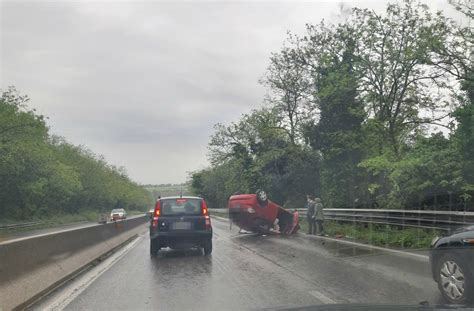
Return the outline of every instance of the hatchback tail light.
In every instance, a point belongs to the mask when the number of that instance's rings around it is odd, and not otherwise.
[[[207,204],[204,199],[201,202],[201,212],[203,216],[208,216],[209,214],[209,213],[208,209]]]
[[[205,228],[206,230],[210,230],[211,228],[211,222],[209,214],[209,210],[208,209],[207,204],[204,199],[201,202],[201,212],[205,219]]]
[[[160,217],[161,213],[161,207],[160,200],[157,200],[155,207],[154,213],[153,216],[152,227],[155,228],[158,226],[158,218]]]

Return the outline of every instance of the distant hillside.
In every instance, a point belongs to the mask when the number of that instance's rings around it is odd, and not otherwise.
[[[178,195],[182,192],[183,195],[191,195],[190,190],[187,184],[161,184],[159,185],[143,185],[143,187],[147,190],[152,193],[152,195],[155,199],[159,196],[163,197],[168,196],[173,196]]]

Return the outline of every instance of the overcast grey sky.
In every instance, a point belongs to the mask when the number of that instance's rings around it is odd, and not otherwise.
[[[118,1],[31,1],[5,1],[1,0],[1,88],[13,85],[21,92],[31,97],[31,107],[48,116],[52,132],[75,144],[83,144],[95,152],[104,155],[110,163],[125,167],[132,178],[141,183],[176,183],[185,181],[189,172],[207,166],[206,149],[215,122],[227,123],[238,120],[241,114],[261,105],[266,90],[257,83],[266,70],[270,53],[280,50],[289,30],[299,34],[304,31],[305,23],[317,23],[323,19],[335,21],[339,18],[339,1],[287,2],[182,2],[144,1],[140,2]],[[379,11],[385,7],[382,1],[355,1],[345,6],[371,7]],[[429,3],[434,8],[446,7],[447,1],[439,0]]]

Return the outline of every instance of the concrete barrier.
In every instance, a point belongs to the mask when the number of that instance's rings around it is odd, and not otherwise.
[[[114,223],[70,230],[0,243],[0,310],[8,310],[23,306],[29,301],[65,278],[126,241],[135,235],[146,230],[147,217],[140,217]]]

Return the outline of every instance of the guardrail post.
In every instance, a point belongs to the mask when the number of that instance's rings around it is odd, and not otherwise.
[[[402,224],[402,230],[405,230],[405,219],[406,215],[405,211],[405,207],[403,207],[403,211],[402,213],[403,217]],[[404,249],[405,245],[405,241],[403,239],[401,245]]]
[[[389,232],[391,228],[391,226],[390,225],[386,225],[390,222],[388,221],[389,219],[389,213],[385,213],[386,218],[385,219],[385,225],[386,237],[385,239],[386,243],[385,248],[386,246],[388,249],[388,245],[389,235],[390,233]]]
[[[466,219],[467,203],[465,199],[463,205],[464,213],[463,218],[463,222],[466,223]]]
[[[419,228],[421,225],[421,218],[420,220],[421,215],[422,214],[418,213],[417,222]]]
[[[452,219],[452,192],[450,191],[448,191],[449,199],[449,210],[450,214],[449,215],[449,220],[451,223]]]
[[[449,209],[451,212],[452,208],[452,191],[448,191],[449,197]]]
[[[357,221],[356,213],[358,212],[354,212],[352,216],[352,233],[350,234],[355,235],[354,233],[356,232],[356,219]]]

